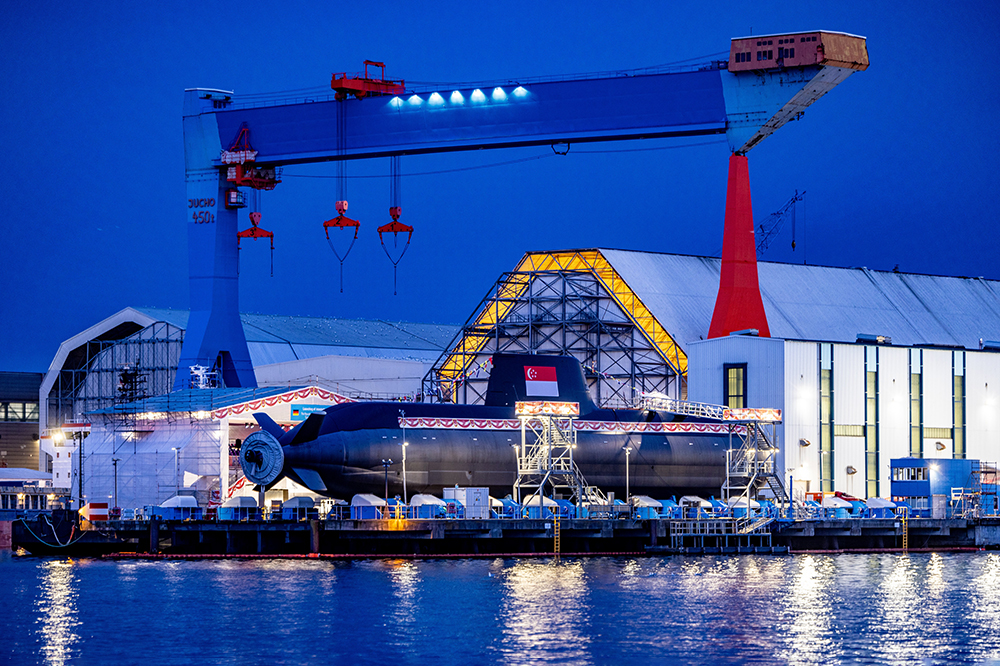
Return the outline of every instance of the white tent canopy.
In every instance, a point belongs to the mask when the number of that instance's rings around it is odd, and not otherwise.
[[[172,508],[176,507],[187,508],[196,508],[199,506],[195,497],[188,495],[176,495],[163,502],[160,506],[164,508]]]
[[[314,501],[308,497],[296,496],[287,500],[282,504],[282,508],[297,509],[309,509],[314,508]]]
[[[682,496],[679,501],[678,504],[683,507],[691,507],[691,506],[708,509],[712,509],[712,504],[708,501],[697,496]]]
[[[446,502],[440,498],[427,494],[417,494],[410,497],[410,506],[417,506],[430,505],[439,506],[446,506]]]
[[[524,506],[559,506],[556,502],[550,498],[540,495],[536,495],[525,500]]]
[[[247,496],[235,496],[226,500],[222,505],[222,507],[231,508],[257,508],[257,502],[253,497]]]
[[[386,500],[373,494],[358,494],[353,496],[351,502],[351,506],[374,506],[383,507],[387,505]]]

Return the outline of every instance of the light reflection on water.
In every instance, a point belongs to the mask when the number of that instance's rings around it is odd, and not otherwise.
[[[338,664],[342,663],[435,664],[771,664],[947,664],[996,662],[1000,657],[1000,555],[993,553],[964,554],[744,556],[528,560],[216,561],[128,562],[18,558],[0,559],[0,583],[6,594],[5,622],[0,623],[0,663],[92,664],[127,663],[161,664]]]
[[[783,616],[791,622],[779,651],[784,660],[805,664],[814,664],[834,662],[839,658],[839,650],[831,635],[830,625],[833,618],[831,604],[831,581],[833,573],[833,565],[831,558],[808,555],[794,558],[790,568],[791,579],[788,593],[782,596]]]
[[[36,602],[36,621],[40,626],[38,631],[41,640],[40,655],[46,664],[61,666],[71,659],[74,647],[81,638],[75,631],[81,624],[76,605],[77,591],[73,562],[68,561],[52,560],[46,562],[41,572],[39,596]]]
[[[580,561],[550,563],[522,560],[505,572],[506,602],[501,610],[499,619],[503,629],[502,652],[513,662],[521,655],[533,655],[539,662],[556,661],[590,665],[594,660],[588,649],[593,635],[590,619],[600,622],[589,602],[584,563]]]

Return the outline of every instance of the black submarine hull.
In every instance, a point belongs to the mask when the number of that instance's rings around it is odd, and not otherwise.
[[[281,447],[281,476],[286,476],[318,493],[346,500],[358,493],[385,495],[404,495],[404,445],[405,441],[405,494],[427,493],[440,495],[444,487],[488,487],[495,498],[511,494],[517,475],[515,446],[523,440],[513,408],[518,400],[555,400],[579,404],[574,460],[588,484],[623,498],[626,494],[626,473],[629,493],[664,498],[689,494],[718,495],[725,479],[725,450],[735,443],[722,423],[659,411],[598,409],[589,396],[580,364],[571,357],[508,355],[495,355],[486,405],[399,403],[350,403],[333,406],[286,433],[258,417],[264,429],[273,431]],[[535,397],[524,379],[526,369],[552,366],[558,373],[558,395]],[[244,455],[241,459],[250,479],[253,464]]]

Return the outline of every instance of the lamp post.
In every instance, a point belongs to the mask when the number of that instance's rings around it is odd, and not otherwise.
[[[118,490],[117,471],[117,466],[119,461],[120,463],[120,458],[113,458],[112,460],[114,471],[114,508],[117,509],[118,507]]]
[[[179,447],[172,447],[172,451],[174,452],[175,481],[175,496],[179,494],[179,482],[178,478],[179,474],[178,469],[178,455]]]
[[[630,494],[629,471],[629,462],[630,454],[632,450],[631,446],[626,445],[621,448],[626,454],[626,498],[626,502],[630,502]]]
[[[382,466],[384,467],[385,477],[385,493],[384,497],[388,500],[388,472],[389,468],[393,462],[391,459],[382,459]]]
[[[408,442],[404,441],[401,443],[402,451],[402,468],[403,490],[403,504],[408,504],[406,474],[406,447],[408,447]]]

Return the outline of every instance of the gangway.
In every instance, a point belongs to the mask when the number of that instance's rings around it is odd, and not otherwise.
[[[731,444],[727,451],[726,480],[722,488],[722,496],[725,501],[742,498],[746,501],[756,499],[765,487],[770,491],[776,503],[783,505],[790,501],[781,478],[776,472],[774,459],[778,450],[775,441],[774,426],[781,421],[781,411],[776,409],[734,408],[708,403],[675,399],[660,393],[644,394],[642,402],[643,408],[721,421],[730,425],[730,438],[737,438],[737,444]]]

